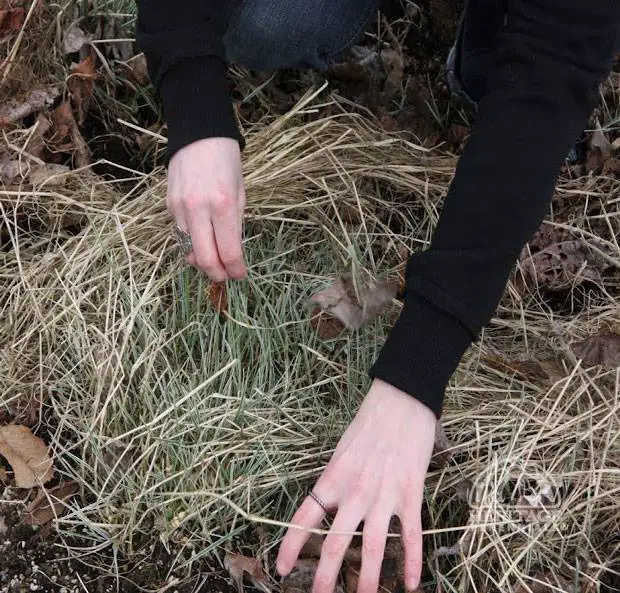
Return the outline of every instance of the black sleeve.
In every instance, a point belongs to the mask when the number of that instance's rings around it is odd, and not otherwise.
[[[460,160],[429,249],[410,258],[407,268],[407,289],[403,311],[370,373],[421,400],[440,416],[446,384],[467,348],[493,315],[520,250],[540,224],[547,210],[562,162],[587,123],[587,119],[596,103],[599,83],[610,70],[618,45],[620,26],[620,0],[507,0],[507,18],[489,75],[487,92],[480,102],[473,132]]]
[[[138,14],[136,33],[137,40],[147,59],[150,76],[162,100],[168,131],[168,158],[172,157],[182,147],[199,139],[219,136],[235,138],[243,142],[235,119],[227,81],[227,67],[222,39],[226,30],[236,3],[232,2],[209,0],[137,0]]]

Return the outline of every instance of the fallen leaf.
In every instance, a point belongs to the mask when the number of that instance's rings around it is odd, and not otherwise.
[[[0,12],[0,36],[19,31],[24,23],[25,17],[25,12],[23,7],[15,7],[17,8],[1,9]]]
[[[46,164],[34,166],[31,170],[28,176],[29,183],[35,187],[39,187],[43,185],[50,187],[56,187],[65,185],[70,171],[69,167],[62,165],[47,163]]]
[[[26,148],[30,154],[42,160],[46,160],[44,156],[46,149],[46,142],[45,137],[52,125],[49,119],[44,114],[39,114],[35,123],[28,131],[29,140]]]
[[[314,294],[309,300],[310,303],[318,305],[321,309],[340,321],[345,327],[351,330],[357,330],[381,313],[389,304],[396,295],[398,288],[398,282],[390,281],[378,281],[371,279],[358,283],[357,290],[352,275],[348,273],[337,279],[332,285]]]
[[[71,68],[71,73],[67,83],[68,88],[71,94],[72,103],[78,115],[77,121],[80,126],[84,123],[90,104],[93,95],[95,82],[97,77],[94,55],[91,53],[78,64],[74,64]]]
[[[4,467],[0,467],[0,482],[5,483],[5,484],[8,483],[8,477],[6,469]]]
[[[68,30],[63,40],[63,52],[67,54],[79,52],[83,46],[91,41],[91,37],[84,32],[81,28],[74,24]]]
[[[620,367],[620,334],[613,332],[603,331],[589,337],[582,341],[571,344],[571,348],[576,357],[582,359],[586,366],[595,366],[600,365],[607,368],[615,368]]]
[[[8,529],[6,525],[5,520],[3,516],[0,516],[0,536],[4,536],[7,533]]]
[[[598,124],[596,130],[592,133],[590,137],[588,155],[586,163],[586,170],[592,171],[599,169],[611,155],[612,149],[611,144]]]
[[[243,593],[244,588],[243,583],[244,576],[248,577],[254,586],[268,593],[271,591],[269,586],[267,577],[264,572],[261,563],[257,559],[229,552],[225,552],[224,565],[228,571],[239,593]]]
[[[15,179],[21,174],[24,169],[24,164],[20,161],[6,158],[0,161],[0,182],[6,185],[10,185],[14,183]]]
[[[71,106],[68,102],[63,102],[49,115],[52,122],[52,135],[48,138],[56,152],[68,152],[73,153],[74,162],[75,166],[79,168],[90,165],[90,156],[87,145],[80,132],[72,111]]]
[[[225,313],[228,309],[228,300],[227,287],[225,282],[214,282],[209,284],[206,290],[208,299],[215,310],[219,313]]]
[[[324,536],[317,534],[311,534],[308,540],[301,550],[300,555],[301,558],[320,558]],[[346,562],[361,563],[362,558],[361,553],[361,549],[357,547],[349,547],[345,553],[343,560]]]
[[[318,560],[314,559],[299,559],[291,573],[282,580],[282,593],[308,593],[312,590],[312,586],[316,569],[318,565]]]
[[[439,420],[436,425],[433,454],[431,460],[431,469],[439,469],[445,466],[453,455],[454,442],[448,438],[443,427],[441,420]]]
[[[586,243],[580,240],[571,240],[551,245],[531,255],[523,253],[520,259],[520,265],[527,286],[537,286],[552,291],[562,291],[587,281],[601,282],[603,272],[609,268],[609,262]],[[605,246],[601,245],[599,249],[606,250]]]
[[[357,567],[347,563],[344,567],[344,571],[345,589],[346,593],[356,593],[358,587],[360,566]]]
[[[493,368],[503,372],[508,371],[519,375],[530,382],[552,385],[566,377],[566,371],[560,359],[554,358],[544,359],[538,360],[533,358],[515,359],[508,360],[498,356],[488,356],[483,358],[484,362]]]
[[[64,185],[69,169],[67,166],[45,163],[41,165],[31,165],[27,162],[16,160],[10,160],[6,161],[0,161],[0,182],[6,185],[23,184],[29,184],[35,186],[40,186],[45,183],[48,187]]]
[[[127,60],[126,64],[129,69],[131,77],[135,83],[141,86],[145,86],[150,83],[150,79],[148,71],[147,62],[144,53],[140,53]]]
[[[66,509],[66,502],[80,490],[76,482],[65,482],[51,489],[40,488],[37,493],[36,497],[28,504],[24,512],[24,520],[27,525],[43,525],[62,515]]]
[[[0,107],[0,127],[6,126],[17,122],[34,113],[36,113],[51,106],[60,95],[60,90],[56,87],[50,87],[50,88],[31,91],[24,99],[20,101],[15,99],[8,101]]]
[[[0,427],[0,454],[6,459],[13,469],[16,486],[20,488],[31,488],[47,482],[52,479],[53,475],[52,461],[49,455],[48,448],[42,439],[33,435],[30,429],[21,425],[7,425]]]
[[[402,52],[396,51],[390,48],[382,50],[380,54],[381,59],[388,73],[387,77],[384,84],[384,91],[388,96],[396,93],[402,89],[402,81],[404,74],[404,69],[405,65]]]
[[[327,340],[333,339],[339,336],[346,330],[346,326],[339,320],[329,313],[322,311],[320,307],[315,307],[312,311],[310,321],[311,326],[322,339]]]

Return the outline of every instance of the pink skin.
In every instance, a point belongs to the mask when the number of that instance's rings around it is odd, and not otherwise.
[[[433,447],[436,419],[431,410],[412,397],[384,382],[375,379],[354,420],[342,437],[332,458],[314,488],[318,496],[336,512],[332,525],[332,531],[354,532],[364,520],[361,569],[357,593],[376,593],[390,519],[395,515],[400,518],[405,556],[405,586],[411,592],[419,585],[422,561],[421,508],[424,482]],[[242,220],[245,201],[239,146],[236,140],[225,138],[212,138],[192,143],[176,153],[170,162],[167,203],[168,209],[181,229],[191,234],[193,250],[187,258],[189,263],[205,272],[214,281],[245,278],[247,274],[242,251]],[[277,570],[283,576],[290,573],[309,534],[308,528],[319,527],[325,515],[320,505],[308,496],[291,521],[303,529],[289,528],[281,544],[277,561]],[[329,534],[325,540],[311,593],[333,593],[344,555],[351,541],[351,536]]]
[[[313,489],[331,509],[337,510],[331,530],[349,532],[356,531],[360,522],[364,521],[361,570],[357,593],[376,593],[390,519],[394,514],[399,517],[402,527],[402,541],[405,553],[405,586],[410,592],[419,585],[422,562],[422,542],[420,514],[424,482],[433,447],[436,419],[431,410],[410,396],[383,381],[375,380],[356,416],[342,437],[331,460]],[[351,541],[351,536],[329,534],[325,539],[313,586],[312,593],[330,593],[334,591],[344,555]],[[290,573],[309,535],[308,531],[290,527],[281,544],[277,561],[278,572],[283,576]],[[318,528],[326,513],[312,498],[306,497],[291,522],[303,528]]]
[[[188,262],[204,272],[215,282],[245,278],[247,273],[242,250],[242,225],[245,196],[242,174],[239,144],[236,140],[228,138],[209,138],[189,144],[177,152],[171,160],[168,173],[167,208],[179,227],[191,235],[193,249],[187,258]]]

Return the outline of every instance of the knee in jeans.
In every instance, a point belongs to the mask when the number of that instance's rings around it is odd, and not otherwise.
[[[282,11],[269,11],[257,9],[244,11],[232,24],[224,39],[227,57],[231,61],[250,68],[264,70],[273,70],[292,67],[315,66],[313,58],[318,53],[317,35],[310,22],[301,15],[297,18]]]

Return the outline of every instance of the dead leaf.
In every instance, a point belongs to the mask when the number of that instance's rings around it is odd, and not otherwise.
[[[484,362],[493,368],[503,372],[510,371],[508,372],[516,373],[525,379],[533,383],[540,383],[552,385],[566,377],[566,371],[561,360],[556,358],[543,359],[539,360],[532,358],[516,359],[508,360],[498,356],[488,356],[483,358]]]
[[[42,114],[39,114],[35,123],[28,131],[29,135],[29,140],[26,148],[30,154],[42,160],[46,160],[44,156],[46,149],[46,144],[45,137],[52,125],[49,119]]]
[[[346,564],[344,568],[344,572],[345,588],[346,593],[356,593],[358,588],[359,574],[359,567],[355,567],[350,564]]]
[[[5,484],[8,483],[8,477],[6,469],[4,467],[0,467],[0,482],[5,483]]]
[[[90,104],[93,95],[95,82],[97,77],[94,54],[92,53],[77,64],[74,64],[71,68],[71,74],[67,82],[67,86],[71,94],[72,103],[78,115],[77,121],[80,126],[84,123]]]
[[[214,282],[209,284],[206,290],[208,299],[215,310],[219,313],[225,313],[228,309],[228,300],[227,287],[225,282]]]
[[[312,311],[310,321],[311,326],[322,339],[327,340],[334,339],[343,333],[346,329],[345,325],[339,320],[329,313],[322,311],[320,307],[315,307]]]
[[[67,166],[45,163],[41,165],[31,165],[27,162],[16,160],[9,160],[7,161],[0,161],[0,182],[6,185],[23,184],[29,184],[38,187],[45,183],[48,187],[64,185],[69,169]]]
[[[580,342],[572,343],[571,348],[576,357],[582,359],[586,366],[595,366],[600,365],[607,368],[615,368],[620,367],[620,334],[609,331],[603,331],[591,336]]]
[[[430,465],[431,469],[439,469],[445,466],[453,455],[453,450],[455,443],[448,438],[443,427],[441,420],[439,420],[436,425],[434,447]]]
[[[60,95],[60,90],[56,87],[50,87],[50,88],[31,91],[22,101],[14,99],[0,106],[0,128],[17,122],[30,115],[50,107]]]
[[[6,185],[10,185],[14,183],[15,179],[21,174],[24,168],[24,163],[18,160],[10,160],[6,158],[0,161],[0,182]]]
[[[62,515],[66,509],[66,502],[80,490],[76,482],[65,482],[51,489],[40,488],[37,493],[36,497],[28,504],[24,512],[24,520],[27,525],[43,525]]]
[[[611,144],[602,130],[599,124],[597,122],[597,129],[592,133],[590,137],[588,154],[586,164],[586,170],[593,171],[599,169],[611,155],[612,149]]]
[[[56,152],[68,152],[73,153],[74,162],[75,166],[79,168],[90,165],[90,157],[87,145],[80,132],[69,103],[63,102],[51,113],[50,118],[52,122],[52,134],[49,140]]]
[[[311,534],[308,540],[300,552],[300,558],[320,558],[323,540],[323,536],[319,534]],[[356,547],[349,547],[345,553],[344,558],[344,562],[361,563],[362,558],[361,553],[361,549]]]
[[[562,291],[583,283],[584,281],[601,282],[602,278],[601,274],[610,267],[609,262],[586,243],[580,240],[571,240],[551,245],[531,255],[523,253],[520,259],[520,265],[527,286],[537,286],[552,291]],[[605,245],[596,246],[605,251]]]
[[[140,53],[127,60],[126,65],[128,66],[131,77],[135,83],[141,86],[147,86],[150,82],[146,58],[144,53]]]
[[[373,279],[358,282],[357,291],[355,283],[351,274],[347,273],[339,278],[331,285],[315,294],[309,299],[310,303],[318,305],[321,309],[340,321],[345,327],[351,330],[357,330],[381,313],[389,304],[396,295],[398,288],[398,283],[393,281],[377,281]]]
[[[83,46],[91,41],[91,36],[85,33],[81,28],[74,24],[68,30],[63,40],[63,52],[67,54],[79,52]]]
[[[242,593],[244,589],[243,584],[244,575],[248,577],[254,586],[268,593],[271,591],[267,577],[264,572],[261,563],[257,559],[229,552],[225,552],[224,565],[228,571],[239,592]]]
[[[1,9],[0,12],[0,35],[5,35],[19,31],[24,23],[25,17],[25,12],[23,7],[15,7],[17,8]]]
[[[380,54],[381,59],[388,73],[384,85],[384,92],[389,96],[401,91],[405,64],[402,52],[401,52],[388,48],[382,50]]]
[[[39,187],[43,185],[47,187],[56,187],[65,185],[70,171],[69,167],[62,165],[47,163],[35,166],[31,169],[28,178],[29,183],[35,187]]]
[[[52,461],[49,455],[48,448],[42,439],[33,435],[28,427],[20,425],[7,425],[0,427],[0,454],[6,459],[13,469],[16,486],[20,488],[31,488],[47,482],[53,478],[53,470]]]
[[[282,582],[282,593],[307,593],[311,591],[316,570],[318,563],[318,559],[299,559],[291,573],[284,578]]]

